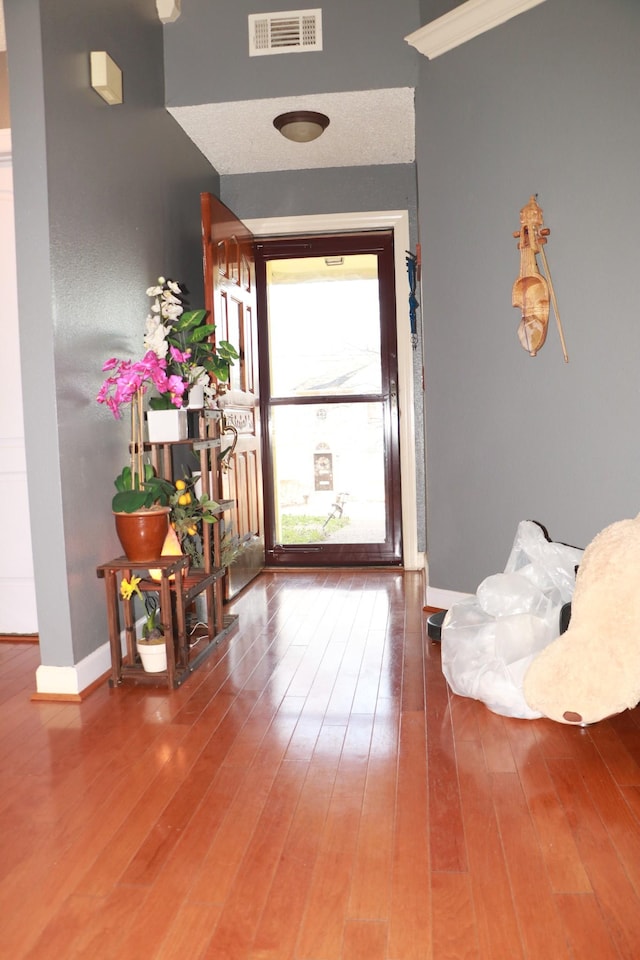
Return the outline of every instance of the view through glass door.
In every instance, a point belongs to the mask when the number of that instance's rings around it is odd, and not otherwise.
[[[391,231],[373,233],[258,241],[256,250],[265,476],[265,526],[267,563],[277,565],[366,564],[400,564],[402,560],[393,245]]]

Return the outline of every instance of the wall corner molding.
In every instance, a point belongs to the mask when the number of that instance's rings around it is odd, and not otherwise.
[[[174,22],[181,16],[181,0],[156,0],[156,6],[159,18],[163,24]]]
[[[432,59],[497,26],[539,4],[545,0],[468,0],[459,6],[408,35],[404,39],[426,57]]]

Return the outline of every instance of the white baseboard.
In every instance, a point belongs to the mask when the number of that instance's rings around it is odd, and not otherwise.
[[[42,694],[75,695],[80,693],[111,669],[110,647],[108,643],[99,648],[79,663],[72,666],[63,667],[59,666],[41,665],[36,669],[36,688],[38,693]]]
[[[111,671],[110,643],[105,643],[77,664],[63,667],[59,666],[41,665],[36,669],[36,689],[38,694],[61,695],[77,695],[89,687],[98,679]],[[121,634],[121,646],[123,655],[126,651],[126,642],[124,630]]]
[[[470,598],[472,594],[442,589],[434,588],[428,585],[426,595],[426,605],[444,609],[449,609],[453,604]]]

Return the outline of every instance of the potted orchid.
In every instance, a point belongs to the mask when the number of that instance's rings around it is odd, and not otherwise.
[[[212,377],[217,381],[225,383],[229,380],[231,364],[240,357],[238,352],[228,341],[220,340],[214,344],[211,339],[215,331],[215,325],[206,322],[207,310],[187,310],[186,287],[176,281],[159,277],[156,285],[149,288],[146,293],[153,301],[145,327],[144,346],[167,364],[167,372],[183,383],[182,397],[195,387],[200,387],[210,403],[213,399],[216,390],[212,383]],[[152,410],[170,409],[173,398],[165,392],[157,397],[152,397],[149,404]],[[202,402],[193,405],[203,406]]]
[[[131,433],[130,438],[130,460],[115,480],[116,492],[112,502],[118,533],[128,558],[137,562],[157,558],[168,530],[168,515],[175,486],[156,476],[152,467],[144,461],[144,397],[149,392],[147,420],[149,442],[170,442],[187,438],[186,406],[188,390],[195,384],[203,386],[211,401],[216,392],[211,380],[228,381],[230,368],[239,354],[228,341],[210,342],[215,326],[206,322],[206,310],[185,311],[186,288],[177,282],[160,277],[156,286],[148,288],[147,293],[153,301],[146,323],[144,341],[145,353],[138,362],[111,357],[102,367],[109,374],[95,399],[109,408],[116,419],[121,419],[123,407],[130,406]],[[138,552],[138,547],[125,545],[123,527],[132,523],[121,518],[136,516],[140,527],[151,521],[150,513],[165,515],[156,522],[161,545],[153,553],[148,545],[140,548],[144,555]],[[151,414],[162,417],[181,416],[182,420],[167,433],[153,432]]]
[[[103,371],[110,374],[103,383],[96,400],[110,409],[115,419],[122,419],[122,407],[130,406],[130,459],[115,480],[116,492],[112,501],[117,533],[128,558],[139,563],[159,557],[168,528],[169,500],[175,489],[169,482],[156,476],[152,466],[144,461],[144,416],[143,411],[144,395],[150,387],[163,393],[171,391],[171,380],[166,371],[166,362],[159,359],[152,351],[148,351],[141,360],[135,362],[111,357],[103,366]]]

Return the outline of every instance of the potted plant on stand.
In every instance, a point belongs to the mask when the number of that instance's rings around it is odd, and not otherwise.
[[[112,501],[117,533],[126,555],[131,561],[144,562],[155,559],[159,556],[168,530],[169,498],[176,490],[171,483],[156,476],[154,470],[144,459],[143,416],[143,397],[148,387],[152,386],[162,393],[171,392],[172,382],[166,373],[166,363],[158,358],[152,351],[148,351],[142,360],[135,362],[110,358],[102,368],[111,374],[104,382],[96,400],[110,409],[116,419],[121,419],[123,406],[130,405],[130,460],[115,479],[116,492]]]
[[[110,358],[102,367],[109,375],[98,392],[97,401],[110,409],[116,419],[121,419],[123,406],[130,405],[130,460],[115,480],[117,492],[112,503],[118,534],[128,559],[138,562],[157,559],[168,530],[169,499],[176,492],[172,484],[156,476],[152,468],[144,459],[144,397],[149,390],[155,393],[149,399],[149,414],[155,412],[183,414],[183,425],[176,434],[154,436],[148,420],[149,440],[153,442],[169,442],[186,438],[186,412],[183,408],[190,387],[201,384],[211,404],[217,388],[211,378],[224,382],[228,380],[230,368],[239,355],[233,346],[225,340],[215,344],[211,339],[215,326],[206,322],[206,310],[184,311],[186,289],[178,283],[161,277],[157,285],[146,292],[154,301],[146,323],[144,343],[146,352],[140,361]],[[155,520],[156,536],[152,546],[145,536],[139,550],[123,541],[123,526],[145,528]]]
[[[196,490],[200,474],[193,474],[175,482],[175,491],[170,498],[170,524],[175,533],[182,553],[190,557],[191,567],[202,568],[204,564],[202,533],[202,524],[212,525],[218,521],[219,504],[202,492],[199,496]]]
[[[144,344],[145,348],[154,352],[159,359],[166,361],[168,374],[180,379],[183,385],[183,394],[189,408],[196,409],[213,403],[218,382],[226,383],[229,379],[231,365],[240,356],[229,341],[221,340],[214,342],[215,325],[207,322],[207,310],[185,310],[187,289],[176,281],[159,276],[157,285],[149,288],[147,294],[153,301],[146,323]],[[171,399],[165,395],[150,398],[148,419],[150,438],[155,435],[155,412],[171,410]],[[183,439],[182,435],[170,439]]]
[[[142,593],[139,586],[142,578],[132,575],[130,581],[123,577],[120,587],[120,593],[123,600],[130,600],[135,593],[143,602],[145,609],[145,618],[142,628],[142,636],[136,640],[136,647],[145,671],[151,673],[157,673],[165,671],[167,667],[166,642],[163,628],[158,619],[160,612],[156,596],[152,593]]]

